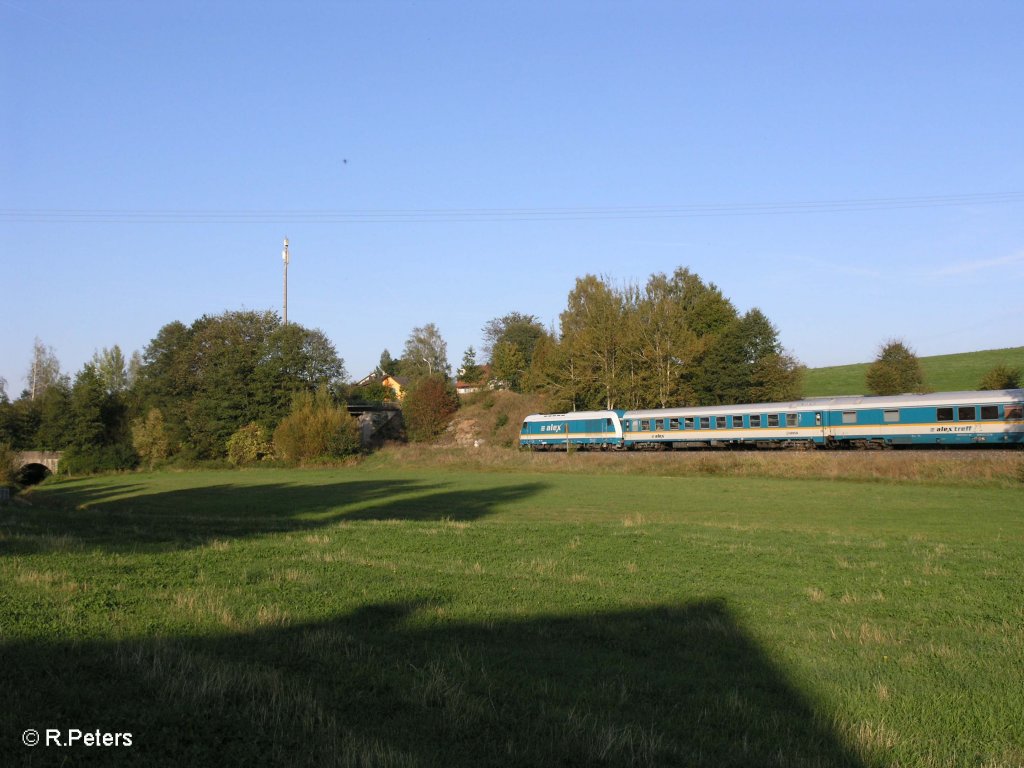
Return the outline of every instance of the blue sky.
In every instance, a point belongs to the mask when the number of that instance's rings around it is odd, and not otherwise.
[[[233,309],[281,308],[281,238],[290,238],[289,318],[328,333],[354,378],[371,371],[384,347],[397,357],[412,327],[436,322],[455,366],[487,320],[515,310],[555,323],[577,276],[594,272],[624,284],[684,265],[718,285],[743,311],[757,305],[777,324],[783,345],[812,367],[869,360],[885,338],[902,336],[922,355],[1024,345],[1024,62],[1022,2],[748,2],[191,2],[0,0],[0,263],[4,277],[0,372],[13,396],[22,389],[34,337],[55,348],[64,370],[72,374],[100,348],[142,349],[165,323]]]

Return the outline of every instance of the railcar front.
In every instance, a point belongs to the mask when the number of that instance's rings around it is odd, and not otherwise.
[[[534,414],[526,417],[521,427],[520,446],[534,450],[565,450],[571,445],[578,448],[603,450],[621,448],[623,435],[621,421],[622,411],[604,410],[554,414]]]

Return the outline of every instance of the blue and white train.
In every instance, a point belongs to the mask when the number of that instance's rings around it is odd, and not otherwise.
[[[1024,446],[1024,389],[889,396],[852,396],[819,398],[780,403],[636,410],[611,410],[529,415],[522,424],[520,446],[536,450],[566,450],[570,445],[583,449],[618,449],[647,450],[722,447],[791,448],[885,448],[897,446]]]

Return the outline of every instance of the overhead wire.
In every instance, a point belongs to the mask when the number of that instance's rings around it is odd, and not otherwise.
[[[1012,191],[947,195],[861,198],[763,203],[700,203],[676,205],[565,207],[360,209],[260,209],[252,210],[204,209],[0,209],[0,222],[13,223],[211,224],[266,224],[447,223],[659,219],[737,216],[791,215],[814,213],[839,213],[945,207],[1024,203],[1024,193]]]

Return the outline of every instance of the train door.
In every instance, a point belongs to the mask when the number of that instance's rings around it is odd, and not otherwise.
[[[814,415],[815,423],[815,438],[820,437],[822,444],[827,443],[827,437],[825,420],[823,411],[816,411]]]

